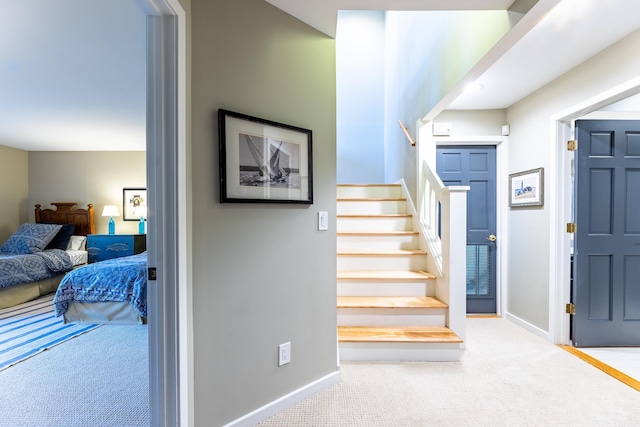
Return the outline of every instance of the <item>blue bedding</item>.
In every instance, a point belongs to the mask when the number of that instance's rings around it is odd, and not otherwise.
[[[58,249],[51,249],[29,254],[0,254],[0,288],[4,288],[22,283],[32,282],[45,279],[56,276],[72,269],[73,263],[70,257],[65,251]]]
[[[55,316],[61,316],[67,310],[69,303],[74,301],[83,302],[104,302],[109,301],[126,302],[134,306],[142,318],[147,316],[147,252],[135,255],[111,259],[86,265],[67,273],[61,282],[54,298]]]

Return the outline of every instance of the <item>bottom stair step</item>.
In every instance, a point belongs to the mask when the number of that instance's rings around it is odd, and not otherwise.
[[[402,327],[338,326],[339,346],[339,357],[341,361],[388,361],[453,362],[460,361],[462,341],[457,335],[445,327]]]
[[[338,326],[338,338],[339,342],[367,342],[390,343],[462,343],[462,340],[448,328],[444,327],[431,326],[427,327],[380,327],[358,326]]]

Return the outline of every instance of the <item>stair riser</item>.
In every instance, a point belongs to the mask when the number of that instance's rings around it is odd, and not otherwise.
[[[339,249],[372,250],[385,250],[408,249],[414,249],[418,248],[418,235],[392,236],[375,236],[353,235],[337,235],[337,246]]]
[[[402,197],[402,191],[400,186],[393,185],[395,186],[337,186],[337,198],[398,198]]]
[[[398,326],[402,327],[407,326],[445,326],[446,318],[446,309],[432,309],[408,308],[398,309],[386,308],[382,309],[370,308],[338,308],[338,316],[337,318],[338,326]]]
[[[373,256],[338,256],[337,261],[337,270],[403,270],[424,271],[426,268],[426,256],[422,255],[414,255],[410,256],[391,256],[387,257]]]
[[[338,298],[337,318],[339,339],[339,356],[340,360],[381,361],[460,361],[461,344],[453,339],[446,326],[449,310],[445,307],[414,307],[421,299],[403,300],[395,298],[382,301],[372,298]],[[337,186],[337,223],[337,250],[369,252],[420,249],[419,236],[415,234],[403,235],[394,233],[413,230],[414,222],[412,217],[360,218],[339,216],[407,214],[407,202],[402,199],[402,188],[398,186]],[[344,254],[337,257],[338,280],[337,285],[337,296],[390,297],[399,296],[414,297],[435,296],[436,280],[417,276],[416,272],[427,270],[427,255],[388,254],[362,255]],[[399,307],[378,308],[365,307],[391,304]],[[353,199],[400,199],[402,200],[352,200]],[[438,327],[434,330],[422,331],[418,329]],[[389,235],[365,235],[378,232]],[[359,341],[366,336],[369,342]],[[364,233],[359,235],[339,233]],[[383,274],[385,270],[395,273]],[[403,303],[410,307],[400,307]]]
[[[407,213],[406,210],[406,201],[386,200],[381,201],[339,201],[337,204],[337,215],[362,215],[385,214],[394,214],[398,213],[403,214]]]
[[[460,361],[460,344],[436,343],[368,343],[339,342],[339,356],[342,361],[429,361],[437,362]]]
[[[413,229],[413,223],[411,217],[403,217],[401,218],[337,218],[337,231],[366,232],[399,231],[408,231]]]
[[[431,281],[427,283],[396,283],[374,282],[367,283],[365,282],[348,282],[338,281],[337,286],[337,295],[340,296],[435,296],[435,282]]]

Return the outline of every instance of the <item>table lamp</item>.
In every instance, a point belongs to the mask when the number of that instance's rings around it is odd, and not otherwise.
[[[115,234],[115,222],[113,218],[115,216],[120,216],[119,213],[117,206],[113,205],[105,205],[102,214],[103,217],[107,216],[110,217],[108,229],[109,229],[109,234]]]

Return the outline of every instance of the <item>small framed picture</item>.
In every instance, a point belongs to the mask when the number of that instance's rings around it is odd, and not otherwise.
[[[313,204],[312,155],[312,131],[297,127],[220,109],[218,113],[219,135],[220,199],[221,203],[288,203]]]
[[[544,167],[512,174],[509,175],[509,207],[516,207],[544,206]]]
[[[147,193],[146,188],[123,188],[123,221],[139,221],[141,217],[146,219],[147,215]]]

